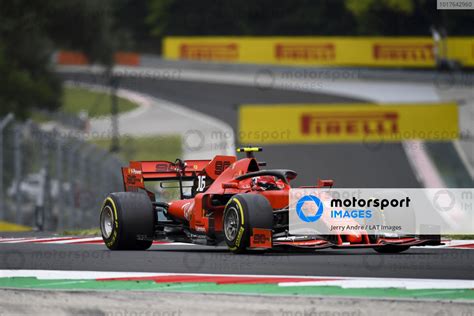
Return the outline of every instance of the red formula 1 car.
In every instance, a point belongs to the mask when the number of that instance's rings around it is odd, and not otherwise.
[[[100,216],[100,226],[105,245],[112,250],[144,250],[149,248],[154,240],[176,241],[208,245],[217,245],[226,243],[231,252],[240,253],[253,249],[263,250],[282,247],[314,249],[329,248],[355,248],[368,247],[380,252],[394,253],[403,251],[414,245],[435,245],[440,244],[439,236],[390,237],[370,234],[323,236],[319,235],[303,236],[293,236],[288,233],[289,197],[290,183],[297,175],[295,171],[283,169],[264,170],[265,163],[256,161],[253,152],[262,150],[256,147],[237,148],[237,152],[246,152],[246,158],[237,160],[235,156],[216,156],[211,160],[143,161],[131,161],[129,167],[122,168],[125,192],[111,193],[104,202]],[[178,191],[180,198],[169,202],[157,201],[155,194],[144,186],[147,181],[159,182],[161,188]],[[332,187],[333,180],[319,180],[318,187]],[[175,182],[176,186],[164,186],[170,182]]]

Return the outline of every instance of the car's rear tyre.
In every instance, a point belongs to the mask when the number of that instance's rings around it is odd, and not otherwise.
[[[391,254],[400,253],[409,249],[411,247],[409,246],[404,246],[390,245],[387,245],[383,246],[374,248],[375,251],[379,253],[387,253]]]
[[[131,192],[119,192],[117,193],[112,193],[105,199],[100,216],[100,227],[103,239],[107,247],[112,250],[147,250],[152,244],[154,224],[154,216],[152,203],[146,194]]]
[[[269,229],[270,231],[273,227],[273,210],[268,200],[263,196],[256,194],[239,194],[232,197],[227,204],[224,211],[223,226],[224,237],[230,251],[234,253],[244,253],[250,245],[250,238],[252,234],[253,228]]]

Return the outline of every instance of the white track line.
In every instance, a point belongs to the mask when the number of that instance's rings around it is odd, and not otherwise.
[[[0,236],[0,243],[5,242],[11,241],[22,240],[29,239],[27,238],[1,238]]]
[[[470,280],[450,280],[428,279],[406,279],[384,278],[377,279],[365,278],[360,278],[360,279],[321,281],[290,282],[279,283],[280,286],[290,287],[293,286],[337,286],[348,289],[351,288],[401,288],[409,290],[432,289],[474,289],[474,281]]]
[[[74,239],[74,237],[50,237],[46,238],[19,238],[11,239],[13,238],[5,239],[0,239],[0,243],[35,243],[39,242],[43,243],[60,242],[65,242]]]
[[[52,237],[48,238],[0,238],[0,244],[7,244],[30,243],[35,244],[95,244],[99,245],[103,244],[102,241],[102,237]],[[154,244],[154,246],[194,246],[194,244],[179,242],[171,243],[173,242],[165,242],[161,243]]]
[[[92,242],[96,243],[97,241],[101,241],[103,240],[102,237],[88,237],[86,238],[73,238],[69,240],[63,240],[47,242],[45,243],[52,244],[70,244],[81,243]]]
[[[123,272],[116,272],[94,271],[72,271],[50,270],[0,270],[0,277],[4,278],[19,277],[35,277],[39,279],[46,280],[54,280],[58,279],[69,280],[90,280],[111,278],[134,277],[150,277],[159,276],[161,273]]]

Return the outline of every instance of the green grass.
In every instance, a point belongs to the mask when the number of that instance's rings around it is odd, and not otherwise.
[[[181,140],[180,136],[172,136],[158,136],[136,137],[127,136],[120,139],[120,145],[121,149],[119,154],[125,161],[136,160],[165,160],[174,161],[176,158],[180,158],[182,154],[181,145]],[[104,149],[109,149],[111,140],[109,139],[98,139],[91,141]]]
[[[106,115],[110,115],[111,107],[111,98],[108,92],[103,92],[93,91],[83,88],[64,86],[63,105],[60,110],[72,114],[77,114],[81,111],[86,111],[89,115],[89,117],[96,117]],[[138,108],[136,104],[126,99],[118,97],[118,113],[129,111]]]
[[[51,117],[46,114],[42,112],[36,111],[32,111],[31,114],[31,120],[39,124],[46,123],[51,121]]]

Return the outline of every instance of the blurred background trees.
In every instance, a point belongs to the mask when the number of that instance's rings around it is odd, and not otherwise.
[[[228,0],[224,1],[216,0],[149,0],[146,21],[153,35],[160,37],[167,35],[385,35],[389,36],[404,35],[430,35],[430,29],[432,25],[445,27],[450,35],[474,35],[474,10],[436,10],[436,0],[268,0],[250,1]]]
[[[54,50],[59,48],[74,49],[83,51],[91,61],[99,62],[107,65],[112,63],[112,54],[114,47],[115,36],[112,30],[112,15],[110,1],[77,0],[60,1],[48,0],[37,1],[17,0],[1,0],[0,5],[0,115],[13,111],[18,117],[23,118],[27,117],[31,108],[35,107],[44,109],[53,110],[59,107],[61,95],[61,86],[59,80],[51,69],[51,60]]]
[[[117,50],[131,50],[147,53],[160,54],[161,41],[164,36],[223,35],[269,36],[274,35],[335,35],[356,36],[360,35],[391,36],[403,35],[430,36],[430,26],[444,27],[449,35],[474,35],[474,10],[436,10],[436,0],[260,0],[253,1],[231,0],[150,0],[146,1],[132,0],[72,0],[54,1],[0,0],[0,116],[13,110],[19,117],[27,117],[31,108],[38,107],[53,110],[59,106],[62,88],[51,67],[51,56],[56,49],[68,49],[84,51],[90,61],[110,66],[113,62],[113,52]]]

